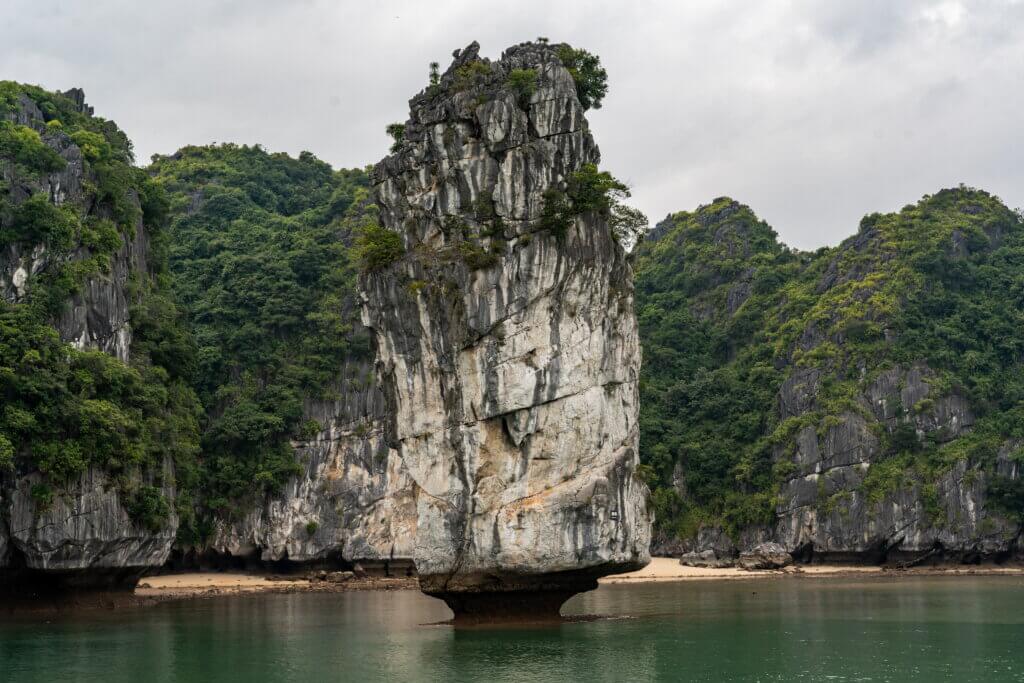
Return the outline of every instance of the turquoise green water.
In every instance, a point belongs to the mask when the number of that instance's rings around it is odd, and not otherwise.
[[[556,680],[618,681],[1024,681],[1024,580],[1019,578],[929,577],[892,580],[787,579],[608,586],[573,599],[562,612],[609,617],[540,628],[495,628],[466,630],[432,624],[451,616],[444,604],[413,591],[249,596],[165,604],[156,607],[52,619],[7,618],[0,625],[0,681],[302,681],[476,681],[525,683]]]

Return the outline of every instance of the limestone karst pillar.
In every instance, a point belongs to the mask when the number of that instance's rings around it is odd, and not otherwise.
[[[423,591],[445,599],[458,618],[555,614],[573,593],[595,588],[599,576],[637,569],[649,563],[650,518],[645,485],[637,478],[639,346],[630,263],[604,217],[595,211],[573,217],[563,235],[545,220],[545,207],[576,170],[600,160],[572,79],[552,45],[526,44],[510,48],[497,62],[479,59],[475,43],[460,52],[440,80],[410,101],[411,114],[393,154],[378,163],[372,176],[381,225],[401,238],[402,246],[360,278],[365,321],[375,337],[378,376],[388,403],[386,437],[403,459],[417,489],[416,565]],[[535,73],[533,92],[509,83],[513,69]]]

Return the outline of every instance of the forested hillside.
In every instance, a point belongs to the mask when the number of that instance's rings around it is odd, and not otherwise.
[[[673,539],[696,539],[697,550],[715,546],[726,554],[765,539],[778,540],[792,552],[857,553],[918,552],[938,546],[953,554],[997,554],[1013,548],[1024,508],[1024,487],[1018,475],[1024,440],[1024,335],[1024,228],[1020,216],[983,191],[963,188],[942,191],[896,213],[865,216],[856,234],[837,247],[804,254],[781,246],[774,232],[749,209],[727,198],[667,218],[637,250],[637,307],[645,353],[641,449],[656,504],[661,543],[671,546]]]
[[[205,512],[230,515],[254,504],[263,493],[277,493],[288,479],[302,471],[290,441],[312,436],[323,426],[304,418],[303,403],[308,398],[328,399],[338,393],[337,378],[346,359],[370,357],[366,334],[353,334],[353,323],[358,316],[353,301],[355,272],[350,251],[354,231],[372,219],[373,206],[367,202],[368,175],[360,170],[336,170],[307,152],[297,158],[265,152],[261,147],[229,145],[184,148],[172,156],[155,157],[149,171],[170,197],[173,242],[169,253],[175,295],[188,314],[188,325],[197,345],[195,387],[204,408],[199,505]],[[193,541],[210,529],[197,529]]]

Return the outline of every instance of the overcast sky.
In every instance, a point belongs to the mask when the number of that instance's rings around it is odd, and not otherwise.
[[[891,0],[626,2],[527,0],[484,1],[295,0],[5,0],[0,31],[0,77],[54,88],[83,87],[97,114],[116,120],[134,141],[139,162],[188,144],[216,142],[260,143],[271,151],[309,151],[336,166],[363,166],[380,160],[389,144],[383,126],[406,117],[408,99],[425,85],[430,60],[448,64],[451,51],[478,39],[484,56],[497,57],[506,46],[542,35],[599,53],[609,73],[610,91],[603,108],[588,115],[607,169],[632,185],[634,201],[653,221],[726,194],[748,204],[792,246],[811,248],[835,243],[854,232],[863,213],[898,209],[925,194],[962,182],[995,192],[1014,208],[1024,203],[1024,0]]]

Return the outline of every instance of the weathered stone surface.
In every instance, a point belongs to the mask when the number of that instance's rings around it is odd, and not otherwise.
[[[637,380],[640,360],[630,264],[604,219],[594,213],[578,216],[563,240],[538,226],[546,189],[562,187],[572,172],[599,159],[572,81],[550,46],[526,44],[508,49],[499,62],[480,61],[475,43],[459,53],[438,87],[414,97],[400,150],[377,165],[373,176],[382,225],[403,236],[408,255],[397,264],[362,278],[365,322],[375,335],[378,371],[387,404],[385,434],[413,479],[417,503],[415,559],[423,590],[447,599],[457,613],[484,612],[498,594],[519,593],[556,607],[572,593],[593,588],[599,576],[641,567],[649,561],[650,522],[646,488],[637,478]],[[504,84],[511,69],[535,69],[539,87],[525,102]],[[466,247],[493,255],[491,264],[473,270],[460,255]],[[459,80],[469,64],[486,73],[468,87]]]
[[[976,419],[966,398],[954,390],[938,393],[934,373],[925,363],[885,368],[856,397],[856,410],[844,411],[825,425],[813,420],[775,450],[776,461],[791,466],[791,474],[782,484],[772,529],[745,530],[735,542],[741,554],[769,539],[803,561],[882,562],[909,563],[926,556],[935,561],[964,562],[1007,559],[1021,554],[1021,526],[986,502],[992,470],[968,458],[949,465],[933,482],[912,474],[869,495],[864,486],[870,471],[884,459],[883,435],[910,427],[918,437],[941,445],[971,432]],[[781,420],[824,412],[818,401],[824,374],[820,368],[796,368],[779,390],[778,409]],[[1020,446],[1007,441],[998,455],[994,474],[1016,479],[1022,474],[1010,455]],[[691,558],[699,558],[704,551],[716,551],[718,529],[702,529],[688,550]],[[854,276],[837,270],[827,271],[820,286],[833,286]],[[818,330],[806,329],[801,342],[810,349],[824,341]]]
[[[142,569],[161,565],[165,560],[175,536],[178,521],[173,512],[168,524],[158,531],[149,530],[135,523],[126,511],[117,488],[107,475],[92,467],[60,494],[47,509],[41,510],[30,494],[32,486],[42,481],[40,474],[31,474],[17,479],[15,487],[9,491],[10,502],[6,512],[11,543],[27,569],[54,571],[136,568]],[[161,491],[167,499],[174,500],[174,489],[165,485]]]
[[[693,551],[683,553],[680,557],[680,565],[705,568],[721,568],[732,567],[735,563],[735,559],[730,557],[722,558],[718,557],[715,551],[708,549],[697,552]]]
[[[71,301],[55,324],[63,339],[81,349],[99,349],[126,362],[129,358],[131,335],[127,289],[128,277],[134,272],[144,272],[147,243],[145,227],[140,219],[134,228],[135,240],[126,240],[112,259],[109,273],[90,278]],[[47,129],[43,122],[43,114],[31,99],[22,96],[17,109],[8,115],[9,120],[36,128],[45,143],[57,152],[67,162],[64,169],[38,179],[20,176],[15,165],[0,159],[0,177],[9,187],[9,198],[15,205],[35,194],[45,193],[55,205],[70,204],[78,207],[83,217],[112,218],[107,209],[92,203],[84,188],[86,184],[96,185],[97,180],[94,174],[87,172],[80,148],[64,133]],[[42,244],[26,248],[16,244],[0,245],[0,295],[9,302],[19,302],[25,295],[25,284],[29,276],[44,271],[53,257]],[[71,255],[71,261],[89,256],[87,250],[80,249]],[[138,202],[138,197],[131,197],[129,201]]]
[[[921,483],[912,481],[884,493],[879,499],[869,501],[862,488],[865,478],[880,456],[880,439],[862,414],[847,413],[821,434],[811,425],[798,432],[792,457],[780,449],[778,457],[796,464],[794,476],[783,485],[773,538],[791,552],[823,559],[876,561],[914,557],[940,547],[946,559],[995,558],[1013,549],[1018,526],[985,506],[987,479],[985,472],[965,461],[957,462],[934,483],[934,504],[926,506]],[[931,399],[932,389],[926,380],[932,373],[924,364],[905,368],[895,367],[880,374],[861,397],[865,409],[890,430],[908,421],[918,433],[943,443],[970,431],[975,419],[965,399],[955,393]],[[781,391],[780,406],[796,415],[813,410],[816,403],[817,375],[797,372]],[[922,409],[906,411],[905,407],[917,405]],[[1009,470],[1006,476],[1018,476]]]
[[[290,482],[282,493],[270,498],[234,523],[222,520],[208,548],[227,555],[270,561],[310,562],[327,560],[368,561],[376,563],[411,562],[416,528],[416,503],[414,487],[401,458],[383,441],[383,397],[374,383],[364,386],[363,380],[373,374],[369,364],[354,363],[342,368],[338,401],[307,401],[305,414],[325,427],[309,441],[294,444],[297,459],[305,465],[304,473]]]
[[[739,554],[737,565],[746,570],[778,569],[787,566],[793,562],[793,558],[782,545],[772,542],[759,544]]]

